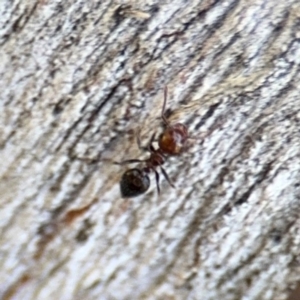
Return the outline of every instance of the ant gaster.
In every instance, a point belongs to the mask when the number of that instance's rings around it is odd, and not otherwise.
[[[162,167],[168,155],[179,155],[184,149],[185,144],[188,138],[188,131],[185,125],[181,123],[177,123],[173,125],[170,124],[165,115],[166,101],[167,101],[168,91],[167,86],[164,89],[164,100],[161,115],[164,127],[164,129],[158,139],[158,149],[154,148],[153,144],[155,137],[155,133],[153,134],[147,147],[142,147],[141,144],[139,134],[137,136],[137,142],[139,149],[150,152],[150,157],[144,160],[136,159],[131,159],[120,162],[115,162],[115,164],[123,165],[133,163],[140,163],[142,162],[146,165],[142,168],[133,168],[126,171],[123,175],[120,182],[120,188],[122,197],[135,197],[142,194],[147,191],[150,185],[150,180],[148,174],[152,171],[155,173],[157,190],[160,194],[159,179],[159,174],[156,168],[160,167],[162,174],[171,186],[174,187],[169,178],[164,168]]]

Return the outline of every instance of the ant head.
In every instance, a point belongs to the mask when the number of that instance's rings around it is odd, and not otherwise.
[[[135,168],[134,169],[130,169],[126,171],[123,175],[121,179],[120,184],[121,193],[122,197],[135,197],[142,194],[147,191],[150,185],[150,180],[148,175],[143,171],[139,169]]]
[[[164,153],[168,155],[178,155],[181,153],[185,143],[188,138],[188,133],[187,128],[184,124],[180,123],[176,123],[176,124],[168,126],[159,137],[158,141],[159,147],[163,153]]]

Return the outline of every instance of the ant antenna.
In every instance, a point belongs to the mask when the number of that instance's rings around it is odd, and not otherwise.
[[[169,124],[169,123],[165,116],[165,109],[168,96],[168,89],[166,85],[164,88],[164,100],[162,110],[161,117],[165,125],[168,126]]]

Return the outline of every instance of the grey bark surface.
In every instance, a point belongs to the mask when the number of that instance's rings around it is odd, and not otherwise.
[[[29,1],[3,0],[0,4],[0,106],[0,279],[0,299],[220,299],[224,300],[241,299],[286,299],[300,280],[299,252],[300,248],[300,101],[299,97],[300,25],[300,4],[298,0],[158,1]],[[121,199],[119,189],[120,176],[129,166],[116,166],[112,162],[132,158],[146,158],[148,153],[140,153],[135,140],[135,133],[140,130],[145,145],[153,133],[162,131],[160,116],[163,99],[163,88],[167,85],[169,89],[167,117],[172,122],[184,122],[190,128],[190,146],[184,154],[169,159],[165,167],[176,188],[172,188],[161,178],[161,194],[157,195],[154,176],[151,175],[151,187],[145,195],[131,199]]]

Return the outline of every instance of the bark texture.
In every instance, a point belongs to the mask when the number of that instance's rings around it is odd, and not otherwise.
[[[0,154],[0,299],[126,299],[275,300],[286,299],[300,280],[299,252],[300,248],[300,86],[300,2],[296,0],[230,0],[118,1],[52,0],[0,0]],[[135,142],[135,132],[140,129],[144,145],[152,134],[162,129],[160,117],[165,84],[170,89],[167,116],[171,122],[184,122],[188,126],[191,136],[189,149],[183,155],[169,159],[165,167],[176,188],[171,188],[165,179],[161,180],[161,194],[157,196],[154,176],[148,193],[134,199],[121,199],[118,181],[128,166],[115,166],[112,162],[132,158],[146,158],[148,153],[141,153]]]

